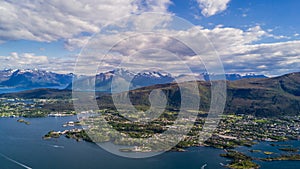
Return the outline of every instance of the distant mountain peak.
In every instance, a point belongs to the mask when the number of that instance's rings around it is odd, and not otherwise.
[[[35,68],[33,69],[6,69],[2,71],[0,71],[0,87],[8,87],[32,89],[32,88],[51,87],[55,86],[59,87],[63,87],[66,86],[71,83],[73,76],[74,75],[66,74],[60,74],[42,70]]]
[[[232,81],[244,79],[257,78],[268,78],[267,76],[258,74],[250,73],[248,73],[244,75],[237,73],[227,73],[223,76],[225,76],[226,80]],[[221,76],[216,74],[211,74],[207,72],[205,72],[200,74],[204,77],[205,81],[210,81],[210,79],[215,79],[213,78],[219,79],[216,77]]]

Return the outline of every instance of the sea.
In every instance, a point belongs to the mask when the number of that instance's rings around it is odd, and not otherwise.
[[[149,158],[141,159],[133,159],[116,156],[104,150],[94,143],[69,139],[63,136],[57,139],[45,140],[41,138],[51,130],[60,131],[74,127],[62,127],[67,121],[77,121],[76,115],[66,117],[25,118],[26,121],[30,122],[30,126],[16,121],[20,118],[0,118],[0,169],[76,169],[220,169],[225,168],[223,165],[229,164],[231,160],[218,156],[226,151],[208,147],[196,147],[188,148],[186,152],[167,152],[160,155]],[[285,169],[300,169],[300,162],[286,161],[279,162],[258,162],[261,168],[272,169]],[[265,149],[269,151],[275,151],[276,147],[272,146],[268,143],[260,143],[252,149]],[[243,152],[250,154],[247,147],[239,147],[238,149]],[[295,141],[290,143],[299,146],[299,142]]]

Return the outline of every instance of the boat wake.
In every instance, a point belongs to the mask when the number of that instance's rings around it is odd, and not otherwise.
[[[33,169],[31,167],[27,166],[26,165],[19,162],[8,157],[1,153],[0,152],[0,156],[1,156],[7,160],[8,160],[26,169]]]
[[[64,146],[56,145],[49,145],[55,148],[64,148]]]
[[[201,169],[205,169],[205,168],[207,165],[208,164],[204,164],[201,168]]]

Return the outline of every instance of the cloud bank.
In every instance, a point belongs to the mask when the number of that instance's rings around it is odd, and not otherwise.
[[[21,39],[45,42],[50,42],[62,39],[67,39],[79,36],[83,33],[87,33],[92,34],[98,32],[100,27],[115,20],[134,13],[138,13],[146,11],[157,12],[167,12],[167,7],[171,2],[168,0],[113,0],[115,1],[107,0],[70,0],[66,1],[52,0],[30,0],[32,1],[24,0],[16,1],[4,0],[0,2],[0,41],[17,40]]]

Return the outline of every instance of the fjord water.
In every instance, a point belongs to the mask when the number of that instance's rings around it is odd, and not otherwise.
[[[44,87],[32,87],[24,88],[20,87],[22,88],[18,87],[0,87],[0,94],[9,93],[24,92],[22,91],[32,90],[44,88],[51,89],[64,89],[68,86],[48,86]]]
[[[53,117],[41,118],[32,118],[26,120],[32,124],[28,125],[17,122],[17,118],[0,118],[0,168],[9,169],[27,168],[40,169],[40,168],[47,169],[64,169],[68,168],[77,169],[117,169],[121,168],[128,169],[197,169],[206,164],[205,169],[209,168],[214,169],[223,168],[220,163],[228,164],[228,160],[219,156],[220,153],[224,153],[225,151],[211,148],[190,148],[188,152],[169,152],[155,157],[144,159],[129,159],[116,156],[105,151],[94,144],[82,141],[80,142],[62,137],[58,139],[44,140],[41,137],[51,130],[60,131],[67,129],[61,126],[66,122],[71,121],[75,121],[77,117],[71,116],[73,117],[63,117],[57,118]]]
[[[117,169],[121,168],[128,169],[198,169],[202,168],[209,169],[216,169],[223,168],[220,163],[226,164],[230,162],[228,159],[220,157],[219,154],[224,153],[223,150],[206,147],[201,147],[189,148],[187,152],[168,152],[155,157],[144,159],[129,159],[116,156],[109,153],[100,148],[95,144],[82,141],[80,142],[62,137],[58,139],[44,140],[41,137],[51,130],[60,131],[67,129],[61,126],[66,122],[71,121],[76,121],[76,116],[70,117],[62,117],[32,118],[26,120],[32,124],[28,125],[17,122],[18,118],[0,118],[0,169],[22,169],[26,168],[41,169],[64,169],[68,168],[77,169]],[[296,169],[300,168],[300,161],[288,161],[266,162],[255,161],[260,165],[262,169]],[[251,148],[243,147],[236,148],[240,151],[254,157],[260,157],[259,154],[254,154],[249,152],[250,149],[258,149],[264,151],[278,151],[278,147],[271,147],[270,143],[264,142]],[[300,146],[299,140],[281,144],[293,144],[296,148]]]

